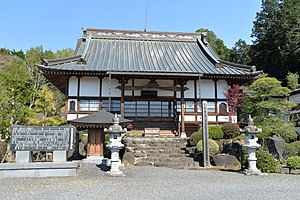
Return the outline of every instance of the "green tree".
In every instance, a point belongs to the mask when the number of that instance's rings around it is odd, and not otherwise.
[[[288,71],[295,72],[299,72],[300,59],[300,18],[299,20],[300,12],[300,0],[262,0],[262,7],[261,11],[257,13],[252,32],[252,36],[255,38],[254,43],[251,47],[251,55],[253,63],[257,68],[271,75],[283,81]]]
[[[257,126],[262,128],[263,132],[257,135],[261,139],[274,135],[281,135],[287,142],[292,141],[297,137],[295,127],[290,123],[284,121],[283,119],[285,110],[290,109],[296,105],[296,104],[288,101],[283,98],[289,95],[290,91],[287,87],[282,87],[280,82],[275,78],[263,77],[253,82],[249,87],[245,88],[246,91],[250,91],[250,94],[245,96],[245,100],[241,110],[242,112],[242,116],[245,120],[250,114],[254,117],[254,121]]]
[[[41,63],[42,59],[43,58],[50,59],[54,59],[56,56],[53,52],[49,51],[44,51],[42,46],[38,46],[40,47],[31,48],[26,52],[25,57],[25,62],[29,72],[32,78],[32,85],[33,91],[31,95],[30,108],[33,106],[37,96],[38,91],[42,89],[42,86],[47,84],[48,82],[40,72],[36,65]]]
[[[0,72],[0,83],[2,92],[1,93],[6,96],[1,97],[1,108],[3,112],[0,113],[2,119],[6,118],[6,120],[2,120],[3,126],[2,131],[4,131],[3,128],[7,131],[9,131],[12,125],[21,124],[26,122],[26,117],[32,115],[28,108],[30,103],[30,96],[32,89],[29,84],[31,80],[30,75],[26,69],[22,60],[14,58],[11,63],[5,66]],[[6,135],[9,133],[7,132],[1,133]],[[7,120],[10,120],[8,125]]]
[[[277,117],[282,117],[284,113],[284,109],[289,109],[295,106],[295,104],[286,100],[283,97],[289,96],[290,90],[286,87],[282,87],[281,82],[274,78],[267,77],[263,77],[253,82],[250,86],[245,88],[247,91],[251,91],[252,94],[245,97],[244,103],[242,107],[242,113],[245,120],[250,114],[257,117],[257,119],[262,120],[266,117],[270,115],[279,116]]]
[[[230,60],[230,56],[231,50],[227,48],[224,44],[223,40],[217,37],[215,33],[212,31],[207,29],[201,28],[196,31],[197,32],[206,32],[207,34],[207,40],[209,44],[217,55],[219,56],[221,60],[231,61]]]
[[[235,43],[235,44],[233,48],[232,49],[230,56],[230,61],[235,63],[247,65],[250,65],[252,61],[250,55],[250,45],[245,42],[244,40],[240,39]]]
[[[66,48],[68,49],[57,50],[56,54],[56,58],[61,58],[70,57],[74,55],[74,50],[70,48]]]
[[[288,72],[287,76],[286,77],[288,87],[292,90],[294,90],[298,89],[300,85],[299,85],[298,81],[299,83],[299,76],[297,72],[296,73]]]

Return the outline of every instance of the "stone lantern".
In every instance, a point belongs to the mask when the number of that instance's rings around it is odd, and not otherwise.
[[[108,145],[106,146],[110,149],[111,153],[111,168],[109,172],[107,173],[113,176],[120,176],[124,175],[123,173],[119,168],[121,164],[119,160],[119,151],[125,146],[121,143],[122,135],[120,134],[124,134],[126,131],[126,129],[122,129],[122,128],[119,124],[119,119],[117,116],[117,114],[115,114],[115,116],[113,119],[113,125],[108,128],[109,129],[104,129],[104,132],[109,134],[110,136],[110,141]]]
[[[262,131],[261,129],[254,126],[253,120],[250,115],[248,119],[248,125],[241,131],[246,133],[245,134],[246,138],[245,137],[246,142],[243,146],[243,148],[247,148],[248,152],[248,169],[246,169],[244,173],[247,175],[263,175],[263,174],[256,166],[256,160],[257,162],[256,153],[256,149],[260,148],[261,146],[261,145],[257,143],[258,139],[256,135],[256,134],[261,132]]]

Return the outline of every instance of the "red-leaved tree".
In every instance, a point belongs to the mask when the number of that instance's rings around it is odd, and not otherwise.
[[[232,122],[232,116],[236,115],[237,113],[238,108],[240,108],[243,100],[243,96],[244,96],[239,85],[237,84],[233,84],[232,86],[228,86],[228,88],[226,92],[224,94],[226,98],[226,100],[228,107],[229,112],[228,113],[230,122]]]

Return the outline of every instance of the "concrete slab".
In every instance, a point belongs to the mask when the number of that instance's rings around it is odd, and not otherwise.
[[[18,164],[8,163],[0,164],[0,178],[7,178],[28,177],[50,177],[71,176],[76,176],[77,174],[77,170],[79,166],[80,162],[79,161],[76,161],[72,162],[65,162],[55,163],[51,162],[37,163],[28,163]]]

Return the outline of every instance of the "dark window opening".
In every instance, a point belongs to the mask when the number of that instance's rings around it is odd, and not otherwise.
[[[75,101],[70,101],[70,106],[69,111],[71,112],[75,112],[75,105],[76,105]]]
[[[141,91],[141,96],[146,97],[157,97],[157,91]]]

